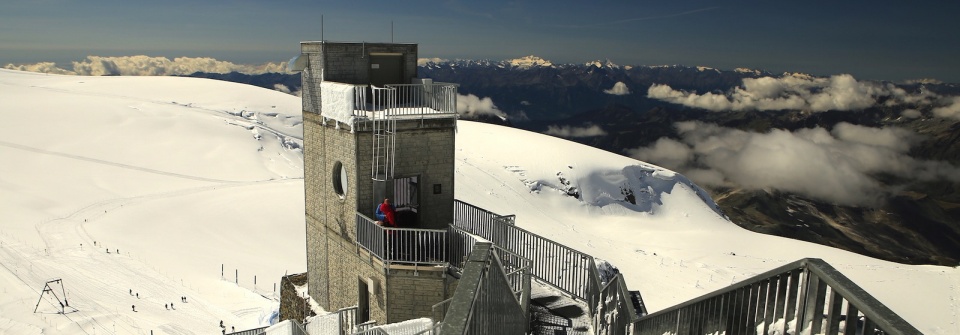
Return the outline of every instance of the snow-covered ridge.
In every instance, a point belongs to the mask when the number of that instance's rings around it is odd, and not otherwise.
[[[503,62],[509,63],[511,66],[524,69],[534,67],[552,67],[553,63],[548,60],[533,55],[529,55],[519,58],[506,60]]]
[[[0,333],[76,334],[116,328],[115,333],[219,333],[218,320],[239,330],[261,326],[274,309],[272,286],[284,272],[295,273],[305,270],[302,152],[289,144],[300,140],[300,99],[279,92],[212,80],[164,77],[93,77],[59,76],[0,70],[0,155],[5,163],[0,165],[0,264]],[[749,232],[727,220],[702,190],[681,175],[647,163],[545,135],[486,124],[459,121],[456,148],[456,198],[501,214],[515,214],[520,227],[610,262],[621,270],[631,290],[640,290],[652,312],[806,256],[824,258],[926,334],[960,334],[957,323],[960,273],[956,268],[893,264],[822,246]],[[71,304],[81,310],[68,316],[30,313],[44,281],[53,277],[64,278]],[[172,301],[177,310],[163,308]]]

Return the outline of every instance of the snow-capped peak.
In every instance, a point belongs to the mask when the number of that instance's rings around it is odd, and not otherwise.
[[[707,71],[714,71],[719,73],[720,71],[716,69],[711,67],[701,66],[697,66],[698,71],[702,72]]]
[[[585,63],[584,65],[589,67],[591,66],[599,68],[611,68],[613,69],[621,67],[608,59],[605,61],[596,60],[589,62]]]
[[[514,67],[521,68],[525,69],[535,67],[553,67],[553,63],[550,61],[533,55],[529,55],[524,57],[513,59],[503,61]]]
[[[745,68],[741,68],[735,68],[734,71],[738,73],[751,74],[757,75],[761,75],[762,73],[761,71],[753,69]]]
[[[448,63],[451,61],[448,59],[446,59],[434,57],[435,58],[418,58],[417,63],[418,66],[426,66],[432,64],[437,64]]]

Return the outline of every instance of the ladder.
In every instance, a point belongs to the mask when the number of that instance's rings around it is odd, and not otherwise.
[[[371,85],[372,95],[372,113],[371,117],[373,125],[373,140],[372,179],[375,181],[385,182],[392,179],[394,174],[394,161],[396,137],[396,119],[391,116],[391,112],[396,106],[396,89],[388,87],[383,88],[377,87]]]

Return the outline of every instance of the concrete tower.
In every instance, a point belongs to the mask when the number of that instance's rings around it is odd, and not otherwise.
[[[451,296],[457,279],[447,275],[443,231],[453,219],[456,85],[439,83],[417,78],[417,44],[347,43],[320,41],[301,43],[301,55],[290,62],[291,66],[302,71],[307,264],[310,295],[328,311],[358,305],[358,321],[374,320],[382,324],[429,316],[433,305]],[[374,210],[386,197],[396,205],[400,230],[387,229],[375,223]]]

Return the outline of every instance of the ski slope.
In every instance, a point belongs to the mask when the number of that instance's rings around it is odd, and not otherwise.
[[[273,286],[283,274],[305,271],[300,99],[293,96],[250,86],[195,78],[59,76],[0,70],[0,214],[0,334],[219,334],[219,320],[239,330],[267,324],[277,305]],[[748,232],[725,219],[705,193],[684,177],[658,167],[563,140],[509,128],[462,121],[457,125],[456,198],[501,214],[517,214],[517,225],[610,262],[624,273],[629,288],[641,291],[651,311],[667,307],[802,257],[820,257],[830,262],[922,331],[929,334],[959,334],[960,271],[956,268],[904,265],[882,261],[823,246]],[[45,281],[61,277],[72,312],[61,316],[55,299],[42,299],[33,313]],[[163,308],[173,302],[175,310]],[[632,193],[633,203],[624,201]]]

